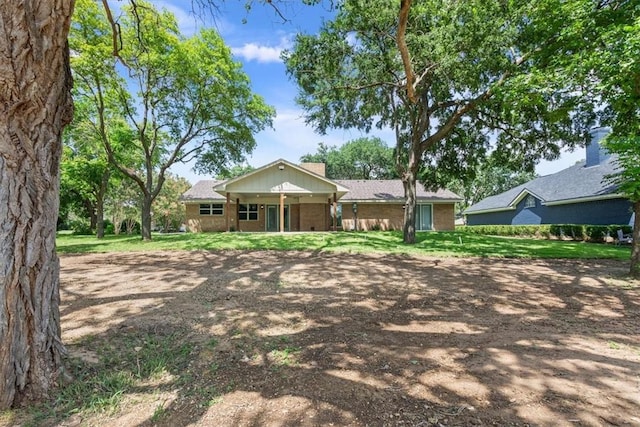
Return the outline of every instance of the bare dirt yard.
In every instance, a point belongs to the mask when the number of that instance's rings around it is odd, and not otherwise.
[[[469,426],[481,425],[600,426],[640,425],[640,286],[623,278],[628,263],[613,261],[470,259],[297,252],[191,252],[62,255],[62,335],[72,358],[82,358],[82,366],[107,366],[114,372],[128,371],[136,380],[113,411],[81,412],[62,421],[62,425],[271,426]],[[157,366],[148,368],[152,358],[158,358]]]

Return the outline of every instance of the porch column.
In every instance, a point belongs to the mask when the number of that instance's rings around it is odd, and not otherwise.
[[[333,198],[333,231],[337,231],[337,195],[334,191]]]
[[[331,213],[332,207],[332,200],[330,196],[327,200],[327,203],[328,215],[325,215],[325,222],[327,217],[331,220],[332,216],[332,211]],[[331,231],[332,228],[331,223],[329,224],[325,224],[325,230],[327,231]]]
[[[228,191],[226,194],[226,208],[225,206],[226,212],[226,231],[229,232],[230,230],[230,194]]]
[[[280,231],[282,234],[285,230],[285,226],[284,221],[285,223],[284,208],[284,193],[280,193],[279,215],[280,219]]]
[[[235,221],[236,221],[235,226],[235,230],[239,232],[240,231],[240,226],[239,209],[239,205],[240,199],[238,198],[236,198],[236,202]]]

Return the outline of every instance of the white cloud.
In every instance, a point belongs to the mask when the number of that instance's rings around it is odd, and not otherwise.
[[[280,56],[283,50],[288,48],[292,45],[290,39],[286,37],[282,37],[278,45],[274,46],[270,46],[260,45],[256,43],[246,43],[241,47],[232,47],[232,52],[233,54],[242,58],[247,61],[255,61],[261,63],[281,62]]]

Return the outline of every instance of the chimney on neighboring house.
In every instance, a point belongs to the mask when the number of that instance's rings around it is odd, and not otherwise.
[[[608,128],[598,127],[600,128],[595,128],[590,131],[590,140],[586,146],[586,158],[585,167],[589,167],[598,165],[611,156],[608,153],[605,148],[601,146],[600,142],[606,135],[610,133],[610,129]]]
[[[318,175],[325,177],[325,163],[301,163],[299,166],[302,168],[312,172]]]

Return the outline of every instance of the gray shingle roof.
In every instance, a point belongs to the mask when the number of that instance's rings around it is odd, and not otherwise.
[[[335,180],[335,182],[348,188],[349,192],[340,199],[340,201],[348,202],[353,201],[363,201],[367,200],[376,201],[384,200],[389,201],[404,201],[404,189],[401,180]],[[224,181],[214,180],[203,180],[198,182],[190,189],[182,195],[181,200],[188,201],[225,200],[223,196],[215,192],[213,189]],[[435,192],[426,191],[420,183],[417,183],[417,194],[418,200],[441,201],[446,201],[450,202],[461,201],[460,197],[448,190],[439,190]]]
[[[401,180],[335,180],[349,189],[349,192],[340,199],[345,202],[371,200],[371,201],[384,200],[394,200],[401,201],[405,200],[404,188]],[[448,201],[453,202],[462,200],[461,198],[449,190],[441,189],[435,192],[428,191],[419,183],[417,183],[417,197],[419,200],[442,201]]]
[[[223,180],[200,180],[181,196],[181,200],[186,201],[191,201],[218,200],[225,200],[225,197],[217,193],[213,189],[218,185],[225,181]]]
[[[615,194],[617,187],[605,181],[605,176],[616,172],[616,156],[611,156],[595,166],[585,167],[585,161],[579,162],[573,166],[553,174],[540,177],[502,193],[488,197],[471,206],[464,213],[471,214],[491,210],[497,210],[509,208],[510,206],[523,191],[530,193],[545,203],[557,203],[584,198],[590,198]]]

